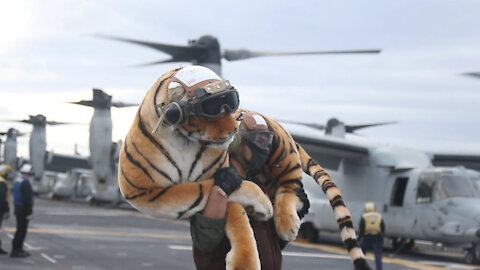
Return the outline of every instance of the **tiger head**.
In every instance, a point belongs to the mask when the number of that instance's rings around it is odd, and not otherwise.
[[[237,129],[237,122],[232,113],[238,108],[239,101],[237,90],[230,85],[229,81],[223,81],[219,76],[209,69],[201,66],[190,66],[184,68],[178,69],[171,72],[169,78],[159,85],[160,91],[156,91],[155,100],[157,114],[160,116],[154,128],[154,134],[156,129],[160,125],[164,128],[174,131],[178,136],[190,141],[194,141],[216,147],[226,148],[231,141]]]

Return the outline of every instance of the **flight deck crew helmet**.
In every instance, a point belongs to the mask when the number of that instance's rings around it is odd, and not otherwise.
[[[239,145],[247,145],[252,153],[250,160],[245,160],[249,167],[257,170],[261,168],[267,160],[270,150],[270,146],[273,139],[273,132],[268,129],[268,126],[264,118],[259,114],[252,112],[243,112],[240,117],[241,121],[239,126],[239,130],[232,143],[229,147],[229,151],[243,151]],[[245,157],[239,155],[243,158]]]
[[[375,212],[376,210],[375,203],[373,201],[369,201],[365,203],[364,208],[364,212],[366,213]]]
[[[239,105],[239,96],[237,90],[232,86],[228,80],[223,80],[215,73],[209,69],[201,66],[191,66],[180,69],[174,74],[170,80],[169,89],[182,86],[186,94],[186,100],[172,101],[168,104],[164,111],[164,119],[168,124],[173,125],[184,123],[190,115],[195,115],[207,118],[215,118],[226,112],[230,113],[236,110]]]
[[[0,164],[0,177],[5,177],[11,170],[12,172],[12,167],[10,165],[6,164]]]
[[[25,164],[21,167],[20,172],[20,173],[25,174],[30,174],[28,175],[32,174],[32,165],[30,164]]]

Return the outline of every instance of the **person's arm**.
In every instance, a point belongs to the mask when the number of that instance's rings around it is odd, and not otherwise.
[[[381,231],[382,237],[384,235],[385,231],[385,224],[383,219],[382,217],[381,224]]]
[[[190,219],[190,226],[193,245],[200,250],[204,252],[211,252],[216,248],[223,238],[225,234],[224,229],[226,220],[225,219],[226,207],[228,198],[224,192],[217,186],[214,186],[210,194],[205,207],[202,213],[198,213]]]
[[[6,196],[7,196],[7,186],[5,182],[0,182],[0,212],[4,213],[9,212],[9,207]]]
[[[21,189],[22,195],[23,204],[25,211],[25,215],[28,216],[32,214],[33,212],[33,201],[32,203],[33,193],[32,188],[29,182],[27,181],[23,181],[21,185]]]
[[[210,193],[204,209],[201,214],[199,212],[190,219],[192,240],[195,247],[204,252],[209,252],[214,250],[222,240],[225,234],[224,228],[226,222],[225,218],[228,196],[230,194],[238,188],[239,188],[242,180],[233,168],[221,168],[215,175],[215,184]]]
[[[365,222],[363,217],[361,217],[361,219],[359,223],[359,227],[358,240],[360,241],[364,234],[365,226]]]

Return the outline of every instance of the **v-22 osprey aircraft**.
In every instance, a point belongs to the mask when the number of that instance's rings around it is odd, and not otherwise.
[[[480,155],[470,155],[442,153],[428,153],[416,150],[388,146],[370,145],[366,143],[355,142],[345,137],[345,133],[352,132],[356,129],[373,125],[348,126],[335,119],[331,119],[326,126],[312,124],[296,123],[326,130],[324,135],[317,131],[305,136],[305,132],[298,132],[298,126],[285,125],[297,142],[320,164],[324,167],[341,191],[348,207],[351,211],[352,219],[357,227],[363,211],[365,201],[374,201],[386,224],[385,237],[392,239],[393,248],[412,248],[416,239],[443,243],[447,246],[460,246],[465,248],[465,262],[477,264],[480,260],[480,172]],[[310,241],[318,241],[319,231],[338,232],[338,227],[333,216],[329,202],[313,181],[303,181],[311,203],[310,213],[302,220],[304,232]]]

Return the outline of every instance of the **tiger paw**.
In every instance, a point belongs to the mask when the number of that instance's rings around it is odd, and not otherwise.
[[[243,181],[239,189],[233,192],[229,197],[229,201],[240,203],[246,210],[249,215],[254,217],[259,220],[265,221],[271,218],[273,214],[273,207],[271,202],[269,199],[257,185],[251,182],[247,181]]]
[[[277,232],[280,238],[287,241],[293,241],[297,237],[300,225],[300,220],[295,210],[288,211],[287,209],[277,208],[274,216],[274,220]]]
[[[233,248],[227,253],[226,260],[226,270],[260,270],[261,266],[258,254],[256,248],[250,249],[237,249]]]

